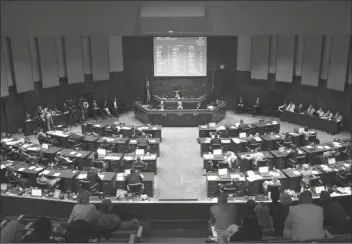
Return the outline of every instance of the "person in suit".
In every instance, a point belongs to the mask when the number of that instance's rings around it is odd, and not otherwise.
[[[304,113],[304,111],[303,104],[298,104],[300,105],[296,108],[296,112],[302,114],[300,113]]]
[[[77,118],[76,113],[77,107],[73,100],[70,100],[69,105],[69,109],[70,121],[70,125],[77,125]]]
[[[260,105],[261,107],[260,102],[260,97],[257,97],[257,98],[254,104],[253,109],[253,116],[254,118],[259,111],[260,113],[261,108]]]
[[[103,110],[108,117],[111,117],[111,114],[108,106],[108,102],[105,100],[102,105]]]
[[[135,169],[131,169],[131,173],[127,175],[125,180],[126,186],[131,185],[129,184],[134,184],[143,183],[143,178],[139,172],[141,172]]]
[[[258,220],[258,224],[260,225],[262,229],[264,234],[269,235],[271,235],[274,230],[273,225],[273,220],[271,216],[270,215],[270,209],[266,203],[261,202],[256,205],[255,209],[254,209],[257,215]]]
[[[285,109],[286,111],[286,109],[288,105],[286,101],[285,101],[283,105],[282,103],[282,105],[278,107],[278,111],[282,113]]]
[[[250,128],[248,124],[244,123],[243,119],[242,121],[241,119],[240,122],[238,126],[239,129],[244,130]]]
[[[323,209],[324,219],[324,226],[333,228],[329,230],[333,234],[346,233],[348,230],[349,225],[347,216],[343,208],[339,202],[331,199],[330,193],[326,191],[322,191],[320,194],[320,205]]]
[[[115,97],[112,102],[112,112],[117,119],[119,116],[118,105],[117,100]]]
[[[310,104],[307,110],[307,114],[310,115],[314,115],[315,111],[314,106],[313,108],[312,104]]]
[[[258,161],[263,161],[265,159],[265,155],[261,152],[260,153],[259,148],[257,148],[254,153],[253,153],[249,155],[245,155],[245,158],[248,160],[252,160],[253,164],[256,166],[258,165]]]
[[[82,105],[83,109],[82,120],[84,121],[88,119],[88,114],[89,104],[87,100],[84,100]]]
[[[146,169],[147,167],[147,163],[146,163],[143,161],[142,161],[140,156],[137,156],[136,161],[134,161],[132,165],[132,169],[141,170],[141,171]]]
[[[164,102],[165,101],[160,101],[160,103],[157,108],[157,109],[162,110],[166,110],[166,106]]]
[[[97,120],[97,116],[99,109],[98,105],[96,101],[97,100],[93,100],[92,106],[93,112],[93,116],[95,120]]]
[[[221,146],[221,139],[219,134],[215,134],[213,138],[212,138],[210,142],[211,146],[211,148],[213,148],[217,146]]]
[[[149,141],[146,134],[143,132],[142,131],[141,136],[137,141],[137,147],[143,149],[147,149],[149,146]]]
[[[291,102],[290,102],[288,106],[286,107],[286,111],[293,112],[295,111],[295,104]]]
[[[210,224],[214,226],[215,230],[216,231],[219,238],[219,241],[221,244],[222,240],[222,235],[225,230],[231,225],[236,224],[234,225],[238,225],[238,221],[237,210],[236,204],[228,204],[227,201],[227,197],[225,193],[221,193],[218,198],[218,203],[210,208]]]
[[[318,112],[317,110],[316,113],[319,117],[323,117],[325,113],[324,112],[322,108],[319,108]]]
[[[333,115],[329,109],[327,111],[323,116],[324,119],[332,119],[333,117]]]
[[[295,206],[290,207],[288,215],[285,222],[284,236],[290,238],[294,240],[301,241],[313,239],[322,239],[325,235],[323,226],[324,220],[323,209],[319,206],[312,204],[312,193],[309,191],[305,191],[300,194],[300,204]]]
[[[17,182],[17,184],[23,188],[25,188],[29,187],[29,181],[25,178],[23,178],[19,175],[14,172],[14,168],[11,166],[10,165],[7,169],[6,174],[5,172],[5,177],[9,183],[13,182]]]
[[[242,96],[240,96],[239,103],[237,105],[236,109],[237,113],[243,113],[244,109],[244,100]]]
[[[178,104],[177,108],[178,110],[182,110],[183,109],[183,105],[181,101],[179,101]]]
[[[95,184],[99,184],[99,185],[101,184],[101,180],[98,174],[98,172],[96,168],[94,167],[90,167],[87,173],[87,181],[91,182],[90,183],[90,187],[94,186]],[[98,188],[99,190],[99,187]]]
[[[292,199],[290,195],[286,193],[282,193],[281,195],[279,191],[272,191],[270,196],[272,201],[272,203],[270,209],[270,216],[272,217],[273,221],[274,235],[277,237],[282,237],[283,235],[285,221],[288,215],[289,209],[289,207],[292,203]],[[280,203],[279,201],[280,198]]]

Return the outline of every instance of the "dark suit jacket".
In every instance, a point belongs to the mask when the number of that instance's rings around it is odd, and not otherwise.
[[[130,173],[132,174],[127,175],[125,180],[126,184],[126,186],[130,184],[142,183],[142,179],[143,180],[140,174],[138,173]]]
[[[217,204],[211,207],[210,210],[211,216],[214,221],[214,225],[215,229],[220,230],[224,230],[233,224],[238,224],[238,222],[237,209],[236,204],[232,204],[227,203],[223,204]]]
[[[137,142],[137,145],[140,146],[148,146],[149,144],[149,143],[148,139],[144,138],[139,138]]]
[[[272,203],[270,210],[270,214],[273,220],[273,228],[274,226],[276,236],[282,236],[283,234],[284,229],[285,225],[285,221],[288,215],[289,210],[289,206],[285,206],[281,204],[283,203],[277,202],[279,203]]]
[[[211,140],[211,145],[221,145],[221,138],[220,137],[216,137],[212,139]]]

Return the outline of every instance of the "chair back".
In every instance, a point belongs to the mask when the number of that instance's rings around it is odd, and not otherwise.
[[[306,157],[304,156],[297,156],[296,159],[295,163],[298,164],[304,164],[305,162]]]
[[[129,189],[130,193],[135,194],[140,194],[142,192],[142,188],[143,184],[141,183],[134,183],[136,184],[131,184],[127,185],[129,186]]]
[[[104,169],[105,167],[105,162],[103,161],[94,161],[93,164],[94,167],[100,169]]]
[[[264,160],[258,160],[257,163],[258,168],[259,167],[263,167],[268,166],[268,160],[266,159],[262,159]]]
[[[113,135],[113,129],[109,128],[105,128],[105,135],[109,137],[112,137]]]
[[[291,147],[292,143],[291,141],[285,141],[283,144],[284,147]]]
[[[93,124],[89,122],[87,122],[86,125],[86,132],[91,133],[92,133],[93,128]]]
[[[81,180],[79,181],[81,190],[90,190],[90,181],[85,180]]]
[[[259,146],[259,143],[251,143],[253,144],[249,144],[248,147],[252,150],[259,148],[260,144]]]
[[[221,161],[219,162],[218,163],[218,169],[224,169],[229,168],[229,164],[227,162]]]

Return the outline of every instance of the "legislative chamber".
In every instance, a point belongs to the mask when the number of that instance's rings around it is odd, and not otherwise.
[[[139,243],[244,243],[273,242],[334,243],[351,241],[352,225],[352,113],[351,22],[351,2],[345,1],[281,2],[192,2],[116,1],[78,2],[34,1],[18,2],[4,1],[1,19],[1,170],[1,236],[4,243],[76,242]]]

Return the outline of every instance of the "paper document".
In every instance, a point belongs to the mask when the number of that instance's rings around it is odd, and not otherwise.
[[[22,171],[26,168],[20,168],[16,171]]]
[[[207,180],[210,181],[216,181],[220,179],[218,176],[214,175],[209,175],[211,176],[207,176]]]
[[[75,155],[77,156],[75,157],[80,157],[84,155],[80,153],[79,153]]]
[[[87,174],[86,174],[82,173],[84,174],[79,174],[77,178],[80,179],[86,179],[87,178]]]
[[[221,140],[221,143],[230,143],[230,140],[228,139],[225,139]]]
[[[54,173],[53,177],[54,176],[55,177],[59,177],[61,173]]]
[[[32,166],[27,169],[32,170],[36,168],[36,166]]]
[[[137,140],[130,140],[130,143],[135,144],[133,143],[137,143]]]
[[[51,172],[49,170],[45,170],[41,173],[44,175],[49,174]]]
[[[210,160],[214,159],[214,156],[211,154],[204,154],[203,157],[205,159]]]
[[[218,169],[219,176],[220,175],[227,175],[228,173],[228,169],[226,168],[224,169]]]
[[[296,175],[300,175],[301,174],[297,171],[295,170],[292,172]]]
[[[104,179],[105,175],[103,174],[99,174],[99,177],[102,181]]]
[[[73,155],[77,153],[76,151],[72,151],[71,153],[70,151],[70,155]]]

